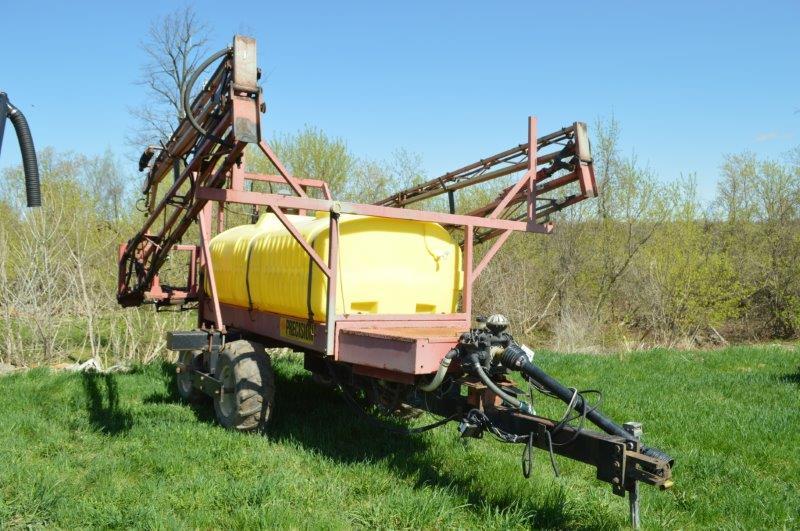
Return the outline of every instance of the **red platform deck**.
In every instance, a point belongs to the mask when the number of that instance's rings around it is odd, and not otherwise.
[[[460,334],[464,332],[464,327],[417,327],[406,328],[362,328],[344,329],[339,333],[337,359],[342,362],[408,374],[429,374],[436,371],[444,355],[456,345]]]

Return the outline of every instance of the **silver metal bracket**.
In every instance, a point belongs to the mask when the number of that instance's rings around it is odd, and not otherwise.
[[[640,529],[640,514],[639,491],[639,482],[634,480],[632,485],[629,489],[629,502],[631,522],[632,528],[636,530]],[[625,430],[639,441],[642,435],[642,424],[639,422],[631,422],[633,421],[622,424]]]

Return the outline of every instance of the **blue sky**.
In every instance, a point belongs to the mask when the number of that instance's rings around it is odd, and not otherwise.
[[[228,44],[233,33],[242,32],[257,37],[268,111],[263,122],[266,135],[297,130],[308,123],[345,139],[356,154],[381,160],[402,147],[421,154],[428,173],[434,176],[525,140],[527,115],[537,114],[542,134],[577,120],[591,122],[613,113],[623,126],[623,151],[634,154],[666,182],[696,171],[702,197],[711,198],[723,154],[749,149],[765,156],[777,156],[800,143],[800,2],[439,2],[201,2],[190,2],[212,29],[215,49]],[[186,2],[152,1],[120,2],[2,2],[3,30],[0,34],[0,86],[27,115],[38,145],[91,154],[125,150],[124,138],[132,121],[126,109],[143,101],[143,88],[133,83],[144,60],[139,44],[153,18],[183,6]],[[19,162],[12,132],[7,130],[0,167]]]

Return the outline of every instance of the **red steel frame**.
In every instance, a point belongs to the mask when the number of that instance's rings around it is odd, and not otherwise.
[[[251,67],[242,65],[236,47],[253,46],[247,61],[255,61],[255,42],[235,40],[234,51],[219,67],[192,106],[194,114],[204,120],[206,129],[227,140],[223,146],[194,131],[184,120],[148,170],[149,217],[141,231],[120,249],[118,299],[126,307],[151,302],[160,305],[199,301],[199,324],[226,333],[229,327],[353,364],[364,373],[404,381],[414,375],[434,372],[442,357],[456,342],[458,332],[467,330],[471,324],[473,284],[514,231],[551,234],[553,227],[548,215],[596,194],[594,176],[583,124],[577,124],[537,139],[537,118],[528,118],[528,142],[373,204],[335,201],[326,182],[294,177],[260,136],[259,108],[264,109],[260,91],[252,78],[250,84],[237,79],[237,71]],[[460,313],[432,315],[336,315],[340,214],[355,214],[393,219],[434,222],[463,231],[463,287]],[[214,269],[210,256],[213,202],[218,204],[217,231],[224,229],[224,204],[229,203],[268,207],[327,279],[327,310],[325,323],[309,323],[313,328],[313,341],[305,341],[280,334],[280,322],[287,317],[221,303],[217,294]],[[524,174],[493,202],[468,214],[453,213],[453,191],[524,170]],[[328,262],[324,261],[286,216],[286,210],[330,212]],[[190,251],[187,288],[163,288],[157,274],[170,251]],[[244,171],[243,152],[248,143],[255,143],[277,171],[276,175],[255,174]],[[409,203],[448,193],[452,211],[448,213],[405,208]],[[259,181],[288,185],[294,196],[245,190],[245,181]],[[180,245],[180,239],[195,220],[200,226],[200,245]],[[558,201],[540,196],[576,182],[581,190]],[[160,201],[156,201],[158,184],[171,169],[176,180]],[[497,238],[475,266],[475,243]],[[537,148],[557,144],[564,149],[541,156]],[[208,282],[209,294],[204,292],[198,279],[202,270]],[[176,169],[175,161],[181,157],[188,162],[182,172]],[[318,189],[323,198],[309,197],[308,189]],[[219,103],[209,94],[228,94]],[[188,184],[190,190],[178,194]]]

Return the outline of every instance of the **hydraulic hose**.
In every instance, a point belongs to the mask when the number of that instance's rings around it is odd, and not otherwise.
[[[7,115],[14,127],[19,142],[25,179],[26,198],[28,207],[41,207],[41,198],[39,172],[37,158],[32,136],[27,121],[22,112],[6,99]]]
[[[438,388],[442,383],[444,379],[452,360],[458,353],[458,349],[451,349],[442,360],[438,369],[433,379],[426,384],[422,384],[417,387],[424,392],[430,392]]]
[[[210,139],[219,144],[226,145],[226,142],[221,138],[205,130],[197,121],[191,110],[190,99],[193,87],[201,73],[217,60],[229,54],[231,50],[229,46],[212,55],[201,64],[191,75],[181,89],[181,97],[182,107],[185,115],[194,129],[203,136]]]
[[[577,412],[586,410],[586,417],[598,427],[608,434],[618,436],[628,441],[636,443],[637,439],[623,428],[606,417],[596,409],[593,409],[579,394],[576,399],[574,391],[568,388],[529,361],[524,351],[519,346],[511,344],[500,357],[503,365],[509,369],[518,370],[535,381],[544,388],[563,401],[568,404],[574,399],[574,408]],[[663,452],[654,448],[642,447],[642,451],[645,455],[667,461],[672,468],[675,460]]]
[[[494,393],[507,403],[520,410],[527,413],[531,413],[532,411],[529,404],[519,400],[505,392],[491,380],[479,362],[475,362],[473,366],[482,382]]]

